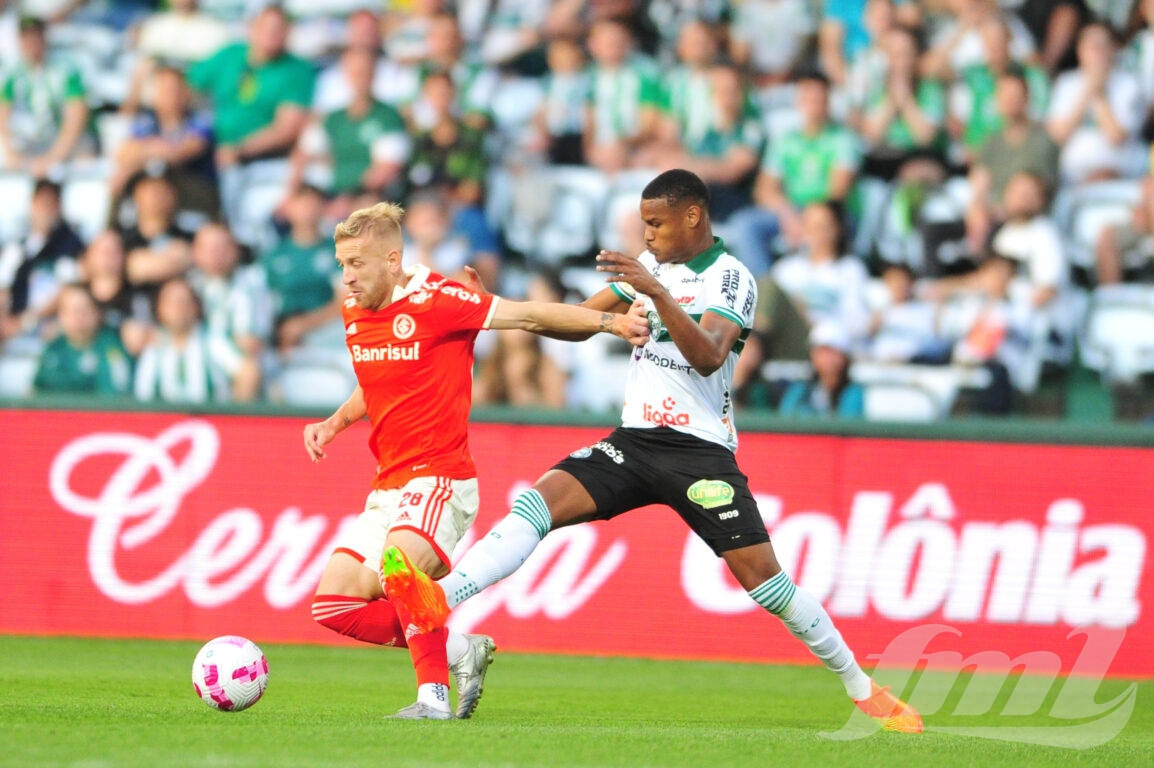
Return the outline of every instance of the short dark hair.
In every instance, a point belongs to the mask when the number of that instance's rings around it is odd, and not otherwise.
[[[50,193],[59,201],[62,196],[62,186],[59,182],[46,178],[40,178],[35,181],[33,189],[33,197],[37,196],[44,192]]]
[[[314,196],[322,201],[327,201],[329,197],[325,190],[314,184],[305,182],[300,184],[293,194],[293,196],[308,195]]]
[[[999,78],[1004,79],[1009,79],[1018,81],[1028,91],[1030,87],[1029,84],[1027,70],[1022,65],[1017,62],[1010,62],[1007,66]]]
[[[710,203],[710,195],[707,185],[695,174],[685,169],[672,169],[662,173],[652,180],[642,191],[642,200],[650,200],[663,199],[671,206],[686,204],[697,204],[707,211]]]
[[[76,291],[86,297],[89,302],[95,306],[99,310],[103,309],[93,293],[89,284],[78,281],[73,281],[63,284],[60,289],[62,293],[65,290]]]
[[[20,17],[18,23],[18,28],[21,33],[30,31],[35,32],[43,36],[46,30],[46,24],[43,19],[35,16],[26,15]]]
[[[814,66],[805,66],[796,70],[793,74],[793,81],[797,84],[805,82],[814,82],[824,86],[828,91],[831,87],[831,80],[824,71]]]
[[[137,172],[130,177],[125,186],[126,193],[130,198],[141,185],[155,181],[163,183],[175,192],[176,189],[174,177],[168,168],[155,173],[148,170],[142,170]]]

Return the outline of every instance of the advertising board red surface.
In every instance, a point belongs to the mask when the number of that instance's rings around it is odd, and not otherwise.
[[[1154,486],[1154,450],[744,433],[738,457],[756,495],[780,561],[797,583],[817,595],[867,667],[900,634],[918,626],[940,625],[929,650],[1056,654],[1068,672],[1087,643],[1076,628],[1110,628],[1121,645],[1108,670],[1113,675],[1154,677],[1154,621],[1143,603],[1154,585],[1147,554]],[[317,466],[307,460],[300,437],[304,420],[271,417],[5,410],[0,474],[0,633],[206,639],[219,634],[241,634],[262,642],[349,643],[310,621],[310,601],[338,530],[360,511],[373,474],[365,424],[346,431]],[[456,609],[453,626],[493,634],[505,650],[765,661],[811,661],[807,650],[751,601],[707,548],[667,509],[653,507],[610,521],[552,532],[518,573]],[[558,459],[603,437],[606,429],[474,424],[469,438],[480,471],[482,507],[475,527],[458,554],[506,513],[512,498]]]

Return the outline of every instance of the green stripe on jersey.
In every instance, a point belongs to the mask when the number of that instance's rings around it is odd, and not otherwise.
[[[631,304],[636,298],[636,293],[628,283],[615,282],[610,284],[611,289],[616,293],[619,298]]]
[[[706,311],[715,313],[731,321],[746,331],[743,319],[739,314],[727,308],[718,306],[709,306]]]
[[[731,315],[728,310],[722,311],[722,308],[710,307],[706,311],[712,311],[734,322],[742,327],[741,331],[738,338],[732,346],[731,351],[739,354],[744,347],[745,341],[750,334],[752,329],[743,326],[742,322],[735,313]],[[666,329],[662,328],[655,337],[655,341],[660,342],[671,342],[672,338]],[[701,314],[689,314],[690,317],[699,324],[703,315]]]

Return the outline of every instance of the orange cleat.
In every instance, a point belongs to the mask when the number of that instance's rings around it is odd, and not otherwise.
[[[411,612],[411,622],[424,634],[444,627],[450,611],[442,588],[425,573],[412,565],[403,552],[393,545],[385,549],[381,563],[381,584],[388,598],[403,603]]]
[[[923,733],[923,723],[920,715],[914,708],[891,693],[889,686],[881,687],[871,679],[871,694],[869,699],[854,702],[863,712],[880,723],[883,729],[903,733]]]

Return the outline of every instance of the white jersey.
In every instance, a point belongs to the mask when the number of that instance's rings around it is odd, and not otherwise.
[[[733,421],[731,385],[737,358],[752,327],[757,297],[756,283],[751,273],[739,260],[727,253],[723,242],[716,238],[713,246],[685,264],[658,264],[654,256],[646,250],[638,259],[676,299],[682,310],[698,321],[707,312],[713,312],[740,326],[741,333],[722,366],[710,376],[702,376],[694,370],[668,334],[649,297],[644,297],[652,330],[649,342],[634,351],[627,378],[621,425],[628,428],[647,428],[666,426],[736,450],[737,436]],[[612,288],[626,301],[633,301],[632,287],[624,283],[613,283]]]

